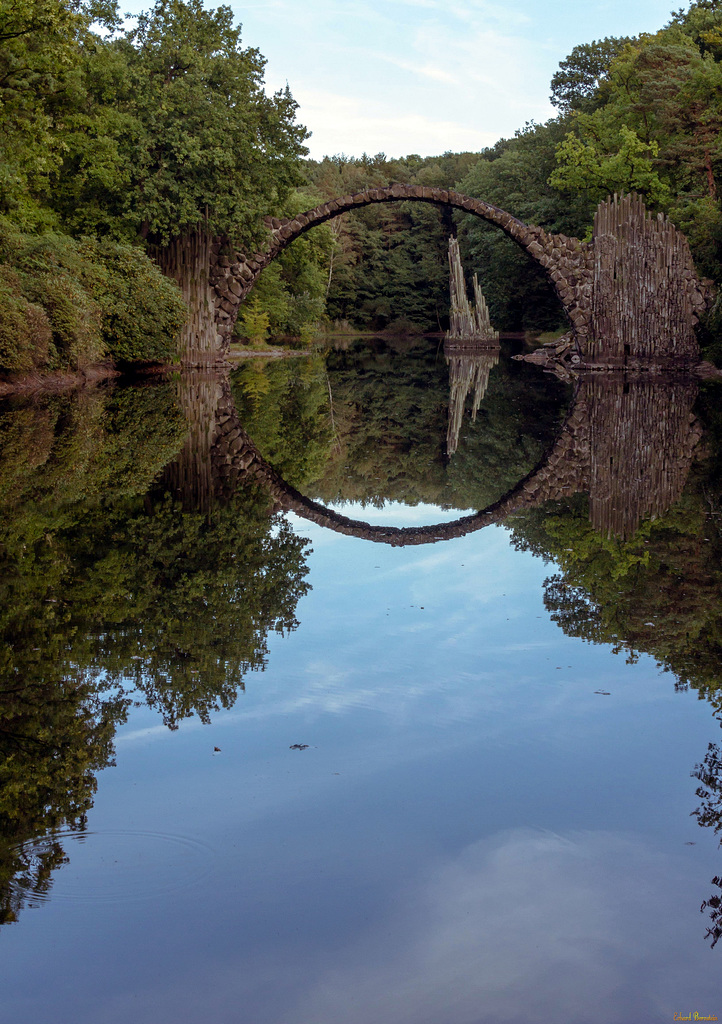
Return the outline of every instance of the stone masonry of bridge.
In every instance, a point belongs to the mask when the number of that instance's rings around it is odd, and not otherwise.
[[[541,227],[529,226],[496,206],[451,190],[422,186],[395,184],[387,187],[368,190],[327,202],[291,219],[268,219],[270,238],[266,249],[249,257],[224,245],[221,239],[216,239],[211,248],[211,266],[209,280],[213,290],[219,346],[227,348],[240,303],[245,299],[262,271],[294,239],[311,228],[352,209],[376,203],[410,200],[448,206],[477,216],[496,225],[519,245],[546,270],[575,331],[580,337],[586,335],[591,311],[591,288],[593,257],[590,247],[576,239],[559,234],[548,234]]]
[[[626,197],[602,203],[595,221],[595,233],[590,244],[562,234],[551,234],[536,226],[529,226],[498,207],[455,191],[426,186],[395,184],[349,195],[324,203],[291,219],[266,218],[270,238],[264,250],[248,256],[234,249],[217,237],[210,247],[208,284],[210,304],[215,308],[217,354],[221,361],[228,351],[232,332],[240,305],[252,289],[260,274],[285,247],[306,231],[349,210],[376,203],[415,201],[448,206],[496,225],[534,259],[547,273],[570,322],[575,346],[583,354],[590,348],[589,338],[601,332],[595,325],[609,329],[608,278],[616,277],[616,266],[625,260],[626,245],[634,255],[641,247],[629,233],[624,222],[628,209],[632,209],[637,226],[642,225],[646,242],[657,237],[674,240],[674,262],[661,251],[661,264],[666,264],[672,287],[666,291],[684,293],[684,310],[694,324],[709,302],[708,288],[695,273],[686,239],[664,217],[651,218],[636,197],[630,206]],[[648,282],[640,281],[640,287],[654,293]],[[616,257],[601,258],[610,251],[617,252]],[[627,318],[622,309],[620,314],[623,324]],[[646,309],[644,323],[653,310]],[[620,243],[615,242],[614,232],[618,232]]]

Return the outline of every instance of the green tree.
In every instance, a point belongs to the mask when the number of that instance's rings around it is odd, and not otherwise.
[[[648,204],[665,207],[669,205],[671,194],[670,186],[661,179],[654,165],[659,149],[657,142],[644,143],[635,132],[622,123],[605,133],[599,119],[581,115],[577,119],[576,128],[577,134],[570,132],[556,150],[558,168],[549,176],[549,183],[561,192],[586,195],[591,202],[599,202],[614,192],[637,192],[643,195]]]
[[[32,228],[48,223],[52,219],[42,201],[47,195],[49,176],[62,160],[62,140],[54,124],[50,109],[53,96],[67,88],[79,61],[78,35],[86,22],[81,12],[61,0],[27,0],[26,4],[11,0],[1,0],[0,5],[0,189],[0,212],[11,216],[21,227]]]
[[[567,130],[568,121],[562,118],[543,125],[529,124],[512,139],[499,141],[492,149],[483,152],[475,165],[457,185],[458,190],[499,206],[528,223],[540,225],[550,232],[561,232],[573,236],[582,234],[591,209],[589,199],[584,196],[565,197],[548,181],[555,164],[555,153]],[[531,258],[497,228],[469,215],[460,219],[459,236],[464,263],[477,272],[495,326],[503,330],[536,329],[553,329],[565,323],[564,315],[546,274]]]
[[[571,198],[582,192],[590,198],[603,198],[607,192],[636,190],[644,194],[650,206],[667,211],[675,223],[687,233],[700,272],[718,278],[722,248],[722,209],[717,191],[722,162],[722,41],[722,5],[704,1],[674,15],[670,24],[658,32],[629,42],[613,56],[604,80],[575,114],[557,152],[558,167],[550,176],[550,184]]]
[[[602,40],[575,46],[570,55],[561,62],[551,81],[551,101],[561,112],[566,114],[573,110],[587,110],[599,103],[599,88],[607,79],[612,62],[630,41],[629,37],[606,37]]]
[[[157,710],[170,728],[192,714],[207,722],[213,710],[234,704],[248,671],[263,669],[268,654],[267,634],[295,629],[297,602],[306,591],[306,542],[272,511],[270,496],[258,486],[242,489],[211,513],[189,510],[168,492],[162,471],[184,443],[185,427],[179,416],[173,386],[152,387],[58,396],[47,402],[3,410],[0,419],[0,863],[0,922],[15,920],[28,893],[49,889],[52,872],[65,858],[60,830],[82,828],[95,791],[97,771],[112,763],[114,732],[132,702],[143,701]]]
[[[84,79],[69,119],[63,163],[53,178],[55,207],[64,224],[75,233],[108,231],[117,236],[147,241],[167,275],[180,282],[192,308],[194,329],[200,324],[209,348],[214,348],[215,330],[212,314],[206,310],[204,246],[194,244],[194,238],[226,237],[231,243],[256,244],[263,238],[262,214],[277,210],[292,187],[300,182],[299,163],[306,131],[295,122],[296,106],[287,87],[269,97],[263,89],[264,59],[255,48],[242,48],[241,35],[228,6],[206,11],[200,0],[158,0],[151,11],[140,16],[136,27],[109,40],[90,38],[83,49]],[[190,334],[183,334],[181,347],[190,345]]]

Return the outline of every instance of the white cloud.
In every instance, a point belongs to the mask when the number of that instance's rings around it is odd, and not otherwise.
[[[405,71],[440,82],[453,85],[461,85],[458,76],[451,74],[446,67],[439,66],[438,64],[426,63],[421,65],[405,59],[387,54],[379,54],[378,58],[388,62]]]
[[[286,945],[252,953],[224,950],[223,956],[199,946],[192,969],[166,976],[149,973],[143,985],[116,993],[102,1005],[105,1024],[149,1024],[159,1018],[183,1021],[236,1019],[241,1005],[248,1019],[295,1021],[311,1024],[525,1024],[550,1021],[603,1024],[672,1020],[674,1011],[719,1013],[719,963],[704,946],[705,919],[698,913],[700,874],[689,870],[693,855],[664,855],[638,839],[600,831],[563,834],[527,829],[499,833],[435,863],[394,893],[386,911],[351,931],[331,930],[321,948],[310,943],[295,958],[285,957]],[[289,925],[301,931],[303,921]],[[90,1015],[77,1018],[90,1024]]]
[[[499,136],[493,131],[486,131],[465,125],[462,121],[433,118],[421,113],[406,112],[393,102],[369,102],[355,97],[329,93],[309,88],[295,89],[294,97],[300,105],[299,118],[313,133],[308,145],[312,155],[317,158],[327,155],[343,154],[354,156],[384,152],[389,156],[405,155],[412,152],[441,153],[448,151],[476,151],[493,144]]]
[[[504,1024],[552,1020],[612,1024],[637,1020],[669,1020],[682,992],[694,994],[695,1006],[713,1011],[717,997],[713,970],[699,971],[698,957],[703,948],[704,923],[700,918],[695,934],[687,901],[697,904],[698,895],[685,877],[683,863],[655,852],[638,841],[598,831],[561,836],[527,829],[506,833],[470,846],[460,856],[440,864],[406,891],[387,919],[337,956],[299,999],[287,1018],[325,1024],[342,1020],[347,1024],[381,1021],[388,1024],[478,1024],[481,1020]],[[672,974],[662,965],[675,963]]]

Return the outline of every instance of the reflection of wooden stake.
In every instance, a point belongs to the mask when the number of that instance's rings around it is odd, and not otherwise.
[[[445,353],[449,366],[450,393],[447,438],[447,455],[452,456],[457,448],[467,395],[473,391],[472,421],[476,420],[477,413],[487,388],[490,370],[499,361],[498,332],[492,328],[488,308],[475,274],[473,280],[474,304],[468,298],[458,242],[453,235],[449,240],[450,294],[451,300],[450,329],[446,336]]]
[[[472,345],[465,347],[455,347],[453,342],[446,342],[445,353],[449,366],[449,381],[450,385],[449,412],[447,435],[447,455],[452,456],[457,450],[467,395],[473,391],[472,414],[472,421],[476,420],[477,413],[488,386],[490,370],[499,362],[499,347],[476,347]]]

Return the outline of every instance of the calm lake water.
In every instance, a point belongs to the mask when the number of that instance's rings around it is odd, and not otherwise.
[[[362,341],[294,359],[243,363],[226,382],[203,376],[140,387],[115,387],[8,404],[0,408],[0,627],[0,913],[0,1020],[20,1024],[339,1024],[527,1024],[532,1021],[614,1024],[721,1016],[722,704],[722,428],[718,387],[685,380],[563,383],[529,366],[477,353],[449,365],[436,340]],[[446,525],[490,507],[461,529]]]

